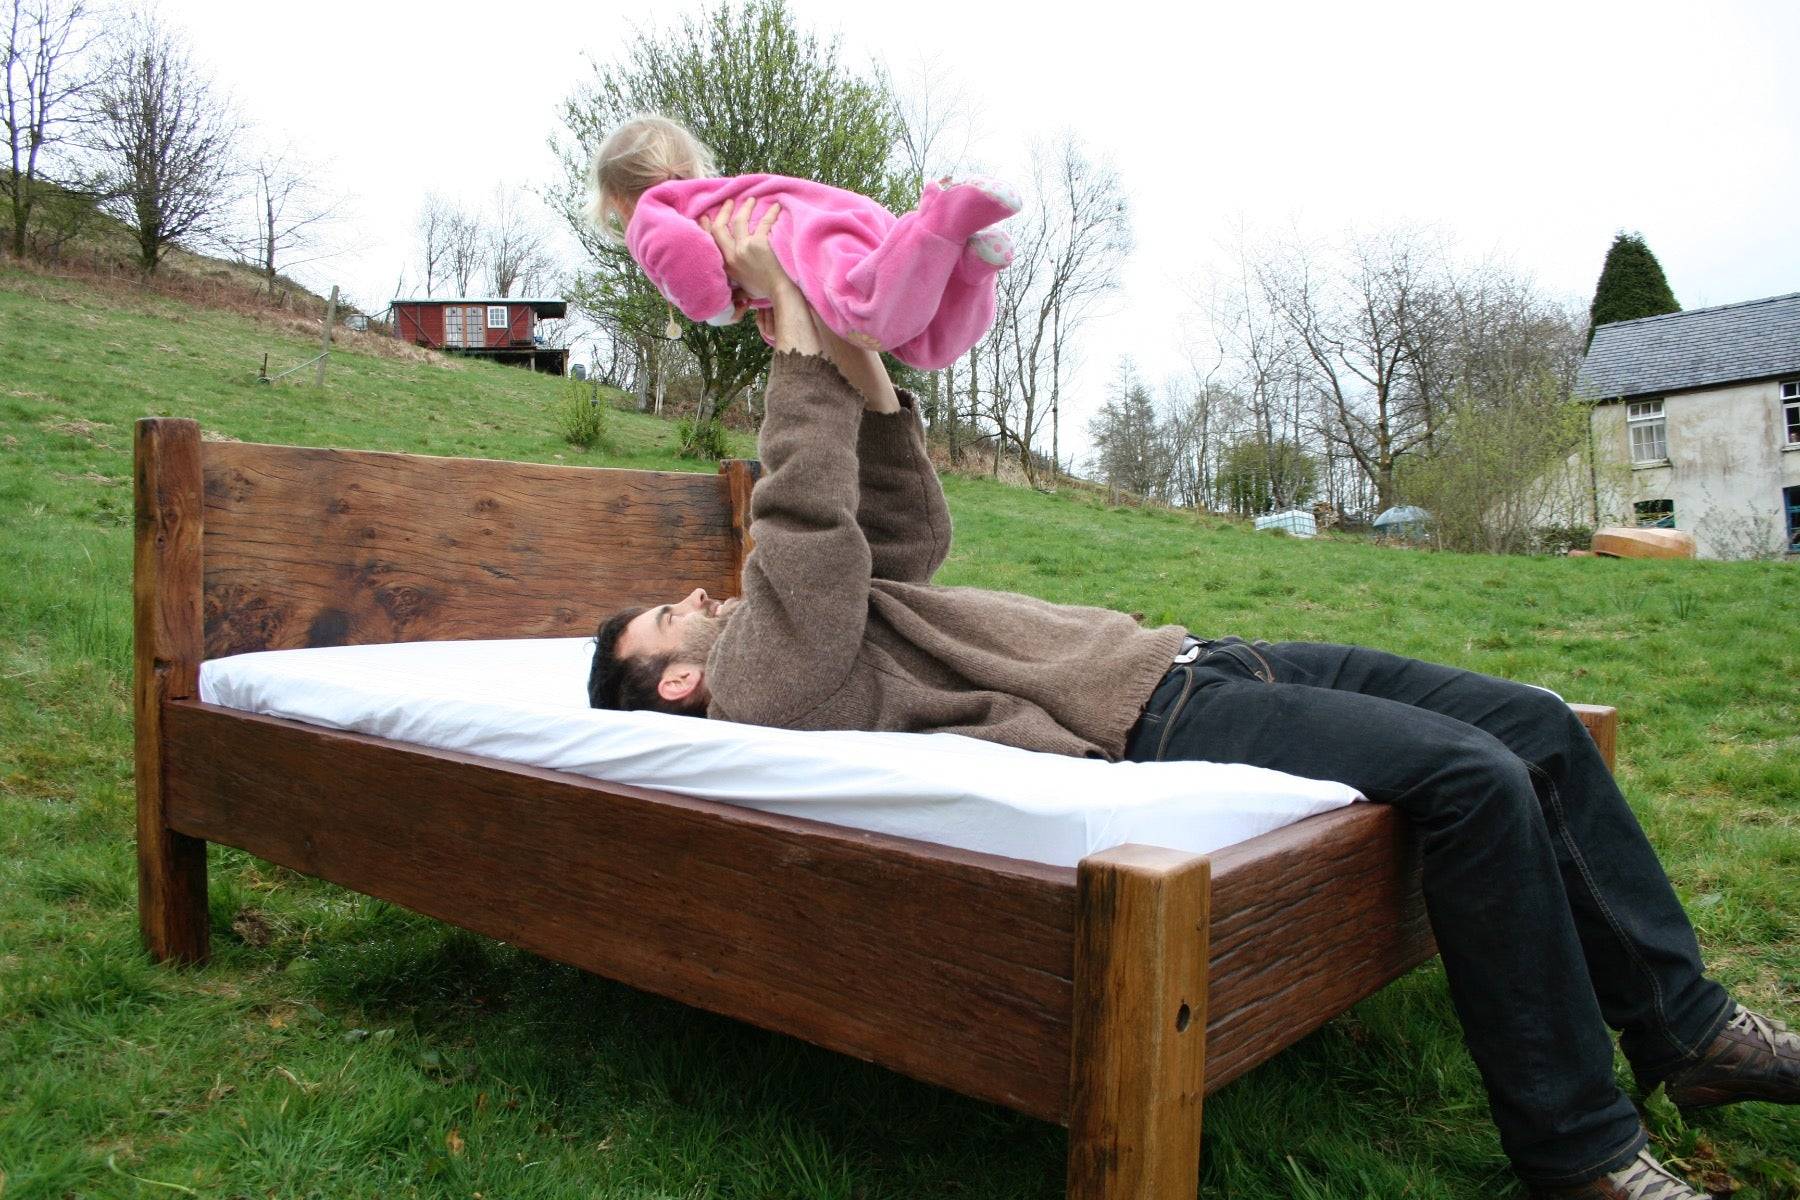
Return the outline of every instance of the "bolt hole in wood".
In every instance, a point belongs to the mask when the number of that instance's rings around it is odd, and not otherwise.
[[[1175,1026],[1178,1033],[1185,1032],[1189,1026],[1191,1019],[1191,1010],[1188,1004],[1184,1003],[1180,1005],[1176,1015]]]

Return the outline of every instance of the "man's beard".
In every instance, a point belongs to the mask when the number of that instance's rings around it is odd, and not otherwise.
[[[685,623],[675,657],[675,661],[705,665],[712,649],[733,615],[734,609],[726,608],[720,615],[711,617],[693,616]]]

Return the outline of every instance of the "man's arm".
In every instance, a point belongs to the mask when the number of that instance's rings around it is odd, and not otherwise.
[[[750,295],[769,297],[768,331],[777,352],[770,369],[759,449],[765,472],[751,494],[751,516],[755,548],[743,566],[742,599],[706,663],[712,715],[754,724],[795,725],[836,693],[848,677],[860,650],[867,617],[871,567],[869,546],[855,516],[859,491],[855,443],[862,413],[858,394],[826,356],[805,298],[766,250],[767,221],[754,234],[726,211],[712,229],[737,279]]]
[[[857,516],[871,549],[873,577],[903,582],[928,583],[948,553],[951,541],[951,522],[940,481],[927,453],[923,430],[911,396],[897,393],[877,352],[852,346],[820,323],[816,331],[826,353],[866,401],[857,443],[860,493]]]

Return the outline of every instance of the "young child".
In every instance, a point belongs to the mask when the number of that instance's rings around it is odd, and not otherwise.
[[[993,324],[997,272],[1012,262],[1013,242],[997,223],[1019,211],[1022,201],[1007,185],[981,178],[927,182],[916,211],[898,218],[868,197],[813,181],[765,174],[717,178],[707,149],[686,128],[664,117],[644,116],[629,119],[606,138],[594,159],[591,214],[607,237],[620,238],[664,298],[693,320],[723,326],[743,314],[713,237],[698,223],[725,204],[780,204],[769,238],[772,251],[826,326],[855,345],[887,351],[911,367],[928,370],[948,365],[973,347]]]

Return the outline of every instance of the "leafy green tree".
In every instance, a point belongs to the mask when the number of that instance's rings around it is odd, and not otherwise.
[[[1169,449],[1148,387],[1142,383],[1132,359],[1122,358],[1108,398],[1088,424],[1094,467],[1110,486],[1130,492],[1144,499],[1154,499],[1166,490],[1170,465]]]
[[[1318,493],[1318,464],[1316,458],[1291,439],[1279,438],[1266,445],[1254,436],[1241,438],[1226,449],[1216,479],[1219,504],[1230,512],[1245,516],[1259,516],[1283,508],[1306,504]]]
[[[1554,370],[1542,369],[1515,378],[1503,404],[1461,390],[1451,397],[1433,452],[1409,461],[1400,475],[1400,490],[1407,502],[1427,508],[1444,548],[1469,552],[1518,553],[1528,551],[1546,526],[1569,526],[1584,520],[1588,504],[1588,406],[1570,399],[1566,382]]]
[[[575,282],[572,299],[580,308],[643,347],[662,335],[671,311],[622,247],[606,242],[584,216],[592,151],[615,125],[635,113],[656,112],[682,122],[712,150],[721,175],[766,172],[814,179],[873,197],[899,212],[914,206],[916,195],[904,195],[895,152],[899,126],[892,98],[880,78],[863,78],[839,62],[839,43],[797,29],[784,0],[750,0],[742,5],[723,3],[686,19],[671,34],[640,33],[625,45],[616,63],[594,64],[594,76],[564,102],[561,113],[563,128],[552,140],[565,170],[551,195],[592,260]],[[766,369],[771,353],[750,323],[717,328],[678,320],[682,341],[697,362],[704,391],[699,428]]]
[[[1617,234],[1607,254],[1590,309],[1588,341],[1590,346],[1595,329],[1604,324],[1681,311],[1661,266],[1640,234]]]

